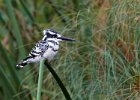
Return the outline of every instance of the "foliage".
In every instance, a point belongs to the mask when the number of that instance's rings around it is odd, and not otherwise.
[[[15,66],[18,61],[27,56],[31,49],[34,45],[42,36],[42,30],[46,28],[51,28],[56,30],[63,35],[71,37],[78,41],[74,43],[66,42],[61,43],[61,46],[59,52],[56,57],[51,63],[58,74],[61,78],[68,90],[73,100],[108,100],[112,99],[119,100],[127,99],[129,100],[139,98],[139,91],[140,87],[139,85],[140,79],[139,50],[140,43],[139,39],[140,35],[140,0],[2,0],[0,2],[0,42],[0,90],[0,99],[3,100],[25,100],[35,100],[36,96],[38,73],[38,64],[31,64],[27,66],[20,70],[16,70]],[[44,71],[41,100],[65,100],[65,99],[56,82],[48,71],[48,70],[44,68]]]

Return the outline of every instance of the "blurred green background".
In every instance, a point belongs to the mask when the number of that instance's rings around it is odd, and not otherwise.
[[[66,42],[61,43],[59,52],[55,58],[51,63],[53,67],[60,77],[68,90],[73,100],[131,100],[140,99],[139,95],[140,85],[140,63],[139,59],[140,53],[140,0],[0,0],[0,70],[0,100],[35,100],[36,96],[38,75],[38,68],[39,64],[30,64],[22,69],[20,70],[16,70],[16,64],[22,59],[27,56],[31,49],[35,44],[39,40],[42,38],[42,30],[47,28],[51,28],[57,31],[65,36],[72,37],[78,41],[74,43]],[[41,100],[65,100],[65,98],[61,91],[56,82],[49,71],[44,68],[43,85],[41,97]]]

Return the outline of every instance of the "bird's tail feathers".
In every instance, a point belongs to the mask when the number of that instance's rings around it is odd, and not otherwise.
[[[22,61],[15,66],[18,68],[23,68],[26,64],[27,66],[27,62],[26,61]]]
[[[32,56],[29,56],[27,57],[21,61],[21,62],[16,65],[17,68],[22,68],[30,62],[28,61],[31,57],[32,59]]]

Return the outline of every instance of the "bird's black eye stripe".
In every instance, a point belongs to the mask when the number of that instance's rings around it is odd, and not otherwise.
[[[47,34],[47,38],[56,38],[58,36],[56,34],[52,35],[51,34]]]
[[[55,38],[58,36],[56,34],[52,36]]]
[[[52,35],[51,34],[47,34],[47,38],[50,38]]]

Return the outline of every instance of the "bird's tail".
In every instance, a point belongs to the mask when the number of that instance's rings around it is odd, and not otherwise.
[[[23,68],[26,64],[27,66],[27,62],[23,61],[22,61],[15,66],[18,68]]]
[[[18,68],[23,68],[24,66],[28,64],[28,59],[31,57],[29,56],[27,57],[20,62],[15,66]]]

